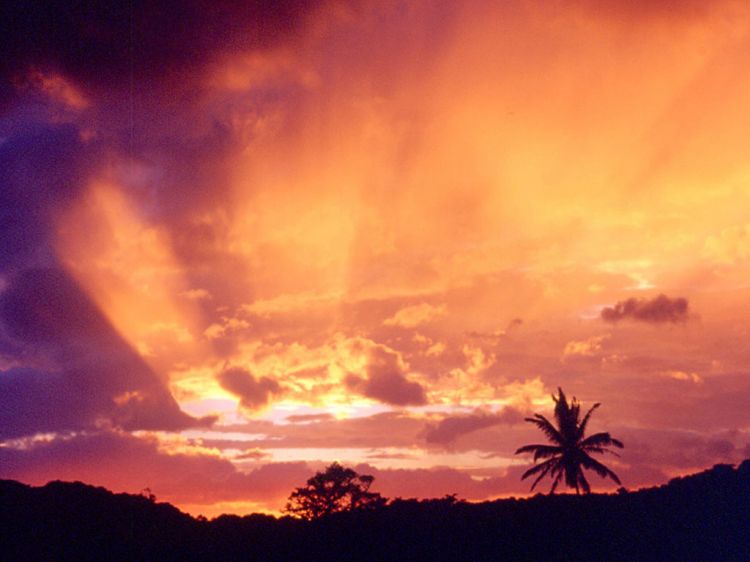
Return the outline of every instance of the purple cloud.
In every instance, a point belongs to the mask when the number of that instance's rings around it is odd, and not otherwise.
[[[279,393],[281,389],[279,384],[274,380],[267,377],[262,377],[256,378],[247,370],[240,367],[228,367],[221,371],[217,376],[218,381],[222,387],[239,397],[241,406],[249,410],[256,410],[268,404],[273,394]]]
[[[522,421],[523,415],[513,408],[507,407],[499,413],[478,413],[462,416],[445,417],[436,424],[429,424],[425,429],[424,436],[426,443],[448,445],[463,435],[500,424],[512,424]]]
[[[626,300],[617,302],[613,307],[606,307],[601,312],[601,317],[605,322],[614,323],[627,319],[649,323],[672,323],[685,322],[688,318],[688,300],[684,298],[671,298],[661,294],[651,299],[642,299],[630,298]]]

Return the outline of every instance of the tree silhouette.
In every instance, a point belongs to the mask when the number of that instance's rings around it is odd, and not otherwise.
[[[307,481],[306,485],[295,489],[290,496],[284,511],[290,514],[306,519],[316,519],[336,512],[360,509],[372,509],[384,506],[388,501],[378,493],[368,491],[375,477],[368,475],[361,475],[335,461],[322,472],[318,472]]]
[[[585,493],[590,493],[590,486],[584,475],[583,469],[592,470],[603,478],[609,477],[618,484],[622,484],[614,472],[591,457],[589,453],[615,453],[607,447],[623,448],[623,443],[611,437],[609,433],[601,432],[585,437],[586,428],[592,414],[601,404],[595,403],[581,420],[580,413],[580,405],[575,397],[568,403],[562,389],[558,388],[559,396],[551,396],[555,402],[554,416],[557,427],[539,413],[525,420],[539,427],[553,445],[531,444],[518,449],[515,454],[533,452],[535,465],[522,475],[522,480],[533,475],[538,475],[531,488],[532,491],[545,476],[549,475],[553,482],[550,493],[554,493],[558,485],[563,478],[567,487],[575,489],[578,495],[582,489]],[[538,459],[548,459],[539,464],[535,464]]]

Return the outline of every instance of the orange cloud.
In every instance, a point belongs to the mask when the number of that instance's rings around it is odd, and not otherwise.
[[[76,205],[58,219],[56,247],[67,268],[76,278],[118,331],[134,348],[142,350],[144,357],[156,367],[163,367],[159,359],[174,360],[174,353],[200,345],[195,337],[198,325],[197,311],[189,300],[180,299],[179,295],[187,290],[184,270],[172,251],[168,232],[164,229],[148,224],[116,185],[95,182]]]
[[[690,381],[694,383],[699,384],[703,382],[703,378],[699,375],[697,373],[691,372],[690,373],[682,371],[676,370],[670,370],[662,373],[662,375],[676,380],[685,381]]]
[[[398,326],[406,328],[413,328],[419,325],[429,322],[438,316],[445,314],[445,305],[436,306],[425,303],[408,306],[398,310],[394,315],[384,320],[383,324],[387,326]]]
[[[562,361],[574,356],[591,357],[597,355],[601,350],[604,342],[610,338],[611,336],[607,334],[604,335],[594,336],[582,341],[571,341],[566,344],[562,356]]]

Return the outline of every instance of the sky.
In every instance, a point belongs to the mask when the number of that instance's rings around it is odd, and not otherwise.
[[[523,417],[551,411],[558,386],[588,407],[600,401],[589,431],[608,431],[626,444],[620,456],[603,459],[630,489],[665,483],[674,476],[750,457],[750,221],[750,104],[750,7],[743,1],[594,0],[424,1],[136,1],[35,7],[11,0],[0,8],[8,27],[0,68],[0,476],[38,485],[54,479],[80,480],[119,491],[151,493],[193,514],[279,512],[291,490],[334,460],[376,477],[373,489],[389,497],[458,497],[477,500],[529,494],[529,482],[519,479],[532,460],[513,451],[545,437]],[[594,490],[613,490],[617,485],[591,475]]]

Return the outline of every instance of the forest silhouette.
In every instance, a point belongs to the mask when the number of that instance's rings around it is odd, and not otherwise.
[[[675,479],[660,487],[610,494],[563,494],[477,503],[464,502],[453,496],[429,500],[397,499],[373,509],[344,510],[310,520],[288,516],[277,518],[267,515],[223,516],[210,520],[192,517],[147,495],[114,494],[106,490],[81,483],[52,482],[42,487],[32,487],[10,480],[0,480],[0,558],[6,560],[133,559],[184,560],[712,560],[750,560],[750,458],[737,466],[719,465],[700,473]]]

